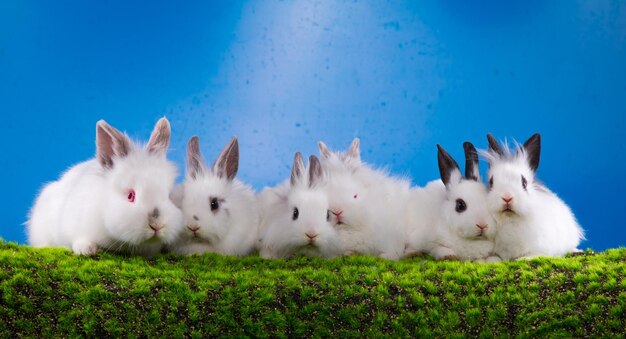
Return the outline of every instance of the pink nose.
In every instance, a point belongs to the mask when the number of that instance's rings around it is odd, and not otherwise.
[[[332,212],[336,217],[340,217],[343,212],[342,210],[339,211],[331,210],[331,214]]]
[[[315,239],[318,235],[317,233],[310,232],[306,232],[305,235],[311,240]]]
[[[477,227],[481,230],[485,230],[488,226],[487,224],[476,224],[476,228]]]
[[[194,233],[198,231],[200,227],[198,226],[187,226],[187,227],[190,231],[194,232]]]
[[[513,197],[509,195],[505,195],[507,196],[503,196],[502,199],[506,204],[510,204],[513,199]]]

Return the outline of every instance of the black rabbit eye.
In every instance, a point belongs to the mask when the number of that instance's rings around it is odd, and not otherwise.
[[[328,209],[327,211],[327,217],[326,215],[327,221],[330,221],[330,213]]]
[[[293,220],[297,220],[299,216],[299,211],[297,207],[294,207],[292,218]]]
[[[457,199],[456,202],[456,206],[455,208],[456,212],[460,213],[464,212],[467,208],[467,206],[464,200],[461,199]]]
[[[527,180],[522,174],[521,178],[522,186],[524,189],[525,190],[527,190]]]
[[[211,197],[210,200],[210,205],[211,211],[215,211],[214,212],[219,209],[219,202],[217,198],[215,197]]]
[[[489,187],[492,188],[493,186],[493,176],[491,176],[489,180]]]

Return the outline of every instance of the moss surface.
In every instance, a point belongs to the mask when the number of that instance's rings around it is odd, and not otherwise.
[[[492,264],[438,262],[419,257],[396,262],[362,256],[357,256],[327,260],[302,257],[288,260],[265,260],[258,257],[236,258],[213,255],[186,257],[164,255],[149,259],[102,254],[92,258],[80,257],[61,249],[35,249],[10,243],[0,243],[0,332],[5,336],[11,333],[30,336],[107,335],[201,337],[222,335],[251,336],[402,336],[428,336],[450,334],[488,337],[518,335],[527,336],[550,335],[578,336],[597,335],[623,335],[626,327],[626,248],[570,257]]]

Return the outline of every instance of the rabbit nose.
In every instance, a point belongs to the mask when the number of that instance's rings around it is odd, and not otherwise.
[[[332,212],[336,217],[340,217],[343,212],[342,210],[337,211],[335,210],[331,210],[331,214]]]
[[[196,232],[200,229],[200,227],[196,225],[188,225],[187,228],[191,231],[195,233]]]
[[[306,232],[305,235],[311,240],[315,239],[318,235],[317,233],[311,232]]]
[[[502,199],[506,204],[510,204],[513,199],[513,197],[512,196],[507,194],[508,195],[503,196]]]
[[[476,224],[476,228],[477,227],[481,230],[485,230],[488,226],[487,224]]]
[[[149,226],[150,228],[156,232],[163,228],[165,226],[158,224],[154,223],[150,223]]]

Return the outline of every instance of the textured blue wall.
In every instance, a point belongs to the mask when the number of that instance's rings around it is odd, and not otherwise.
[[[165,114],[173,123],[171,158],[183,165],[185,145],[190,135],[199,134],[205,158],[212,160],[232,134],[240,138],[241,154],[240,177],[259,189],[286,179],[294,152],[317,153],[316,142],[323,139],[334,148],[345,148],[356,135],[362,139],[363,159],[378,166],[387,166],[396,174],[409,175],[417,185],[438,177],[435,143],[440,143],[456,157],[462,158],[462,141],[469,140],[484,148],[486,132],[523,141],[534,132],[542,132],[544,141],[539,177],[570,204],[589,236],[583,246],[598,249],[626,245],[626,224],[623,213],[626,188],[626,144],[623,137],[626,119],[626,4],[621,1],[456,1],[333,1],[214,3],[200,2],[192,5],[108,3],[0,1],[0,130],[2,191],[0,237],[25,242],[23,226],[29,208],[41,185],[56,178],[66,167],[93,156],[95,123],[101,117],[139,140],[146,140],[155,121]]]

